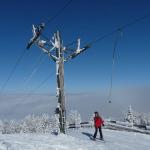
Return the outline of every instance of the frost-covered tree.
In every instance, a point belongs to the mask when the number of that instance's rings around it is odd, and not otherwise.
[[[3,130],[3,123],[1,119],[0,121],[0,134],[2,134]]]
[[[51,128],[51,132],[55,132],[60,133],[60,131],[59,124],[60,126],[59,121],[59,117],[56,113],[55,115],[51,117],[51,124],[50,122]]]
[[[68,116],[67,120],[69,124],[75,124],[76,127],[80,127],[81,120],[81,116],[77,110],[71,110],[69,115]]]
[[[91,119],[90,117],[89,123],[91,126],[92,128],[94,125],[94,114],[92,114]]]
[[[128,107],[128,110],[125,116],[125,121],[126,121],[132,124],[134,123],[134,119],[135,119],[131,105]]]
[[[141,125],[148,125],[150,120],[150,119],[147,113],[139,113],[138,119],[138,123]]]
[[[22,121],[22,132],[27,133],[35,133],[36,131],[35,127],[37,126],[35,125],[36,123],[34,115],[29,115],[25,117]]]
[[[137,125],[150,125],[150,113],[138,112],[134,110],[133,110],[131,106],[129,106],[128,109],[127,113],[125,113],[125,121],[126,121],[132,124]]]
[[[11,121],[6,120],[4,121],[0,121],[0,133],[5,134],[22,133],[51,133],[49,132],[57,133],[57,135],[60,131],[59,130],[59,117],[55,114],[54,116],[50,117],[49,115],[45,114],[44,114],[40,116],[30,115],[26,116],[25,118],[19,121],[9,120]],[[80,125],[81,119],[80,114],[78,112],[74,112],[72,115],[74,119],[74,123],[77,125]]]
[[[30,115],[26,117],[22,120],[22,132],[27,133],[43,133],[48,132],[49,129],[49,132],[51,127],[50,122],[50,117],[46,114],[44,114],[41,116]]]
[[[40,126],[41,132],[45,133],[50,132],[51,128],[51,120],[48,114],[43,114],[41,117]]]
[[[5,120],[3,122],[3,128],[2,133],[5,134],[10,134],[11,133],[10,130],[11,132],[10,125],[9,121]]]
[[[148,116],[147,119],[147,125],[150,126],[150,113],[148,113],[147,116]]]
[[[141,120],[141,113],[140,113],[136,111],[132,112],[134,113],[134,124],[136,125],[140,125],[141,123],[140,124]]]
[[[10,134],[16,133],[20,133],[20,127],[19,122],[17,122],[14,120],[10,120],[9,123],[9,130]]]

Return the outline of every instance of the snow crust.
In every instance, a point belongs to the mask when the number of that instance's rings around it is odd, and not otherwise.
[[[105,137],[105,142],[98,141],[100,140],[94,141],[90,140],[89,135],[93,135],[94,129],[92,128],[87,128],[83,129],[79,129],[69,130],[67,131],[67,135],[61,134],[57,136],[56,135],[48,134],[16,134],[4,135],[0,135],[0,150],[149,150],[150,144],[150,136],[148,135],[137,133],[121,131],[115,131],[111,130],[103,129],[104,139]]]

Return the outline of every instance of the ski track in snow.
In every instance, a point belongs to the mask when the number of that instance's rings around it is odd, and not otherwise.
[[[150,135],[146,135],[138,133],[130,132],[118,131],[108,130],[104,129],[103,132],[105,140],[105,142],[99,140],[95,141],[90,140],[90,135],[92,135],[94,131],[95,130],[91,128],[89,128],[84,129],[79,129],[69,130],[67,131],[67,135],[61,134],[57,136],[56,135],[46,134],[20,134],[4,135],[0,135],[0,150],[138,150],[149,150],[150,144]]]

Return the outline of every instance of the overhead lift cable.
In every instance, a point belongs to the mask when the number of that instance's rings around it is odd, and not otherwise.
[[[118,43],[118,41],[122,34],[122,31],[119,29],[116,33],[116,37],[114,43],[113,51],[112,56],[112,66],[111,71],[110,84],[109,95],[108,99],[108,103],[111,103],[112,101],[112,93],[113,83],[114,69],[115,63],[116,51]]]
[[[62,8],[58,10],[58,11],[55,15],[48,19],[45,20],[47,20],[45,24],[49,24],[51,22],[57,17],[70,5],[73,0],[69,0]]]
[[[137,23],[142,21],[148,18],[150,18],[150,13],[147,14],[141,17],[137,18],[130,22],[119,27],[108,33],[103,35],[104,36],[99,36],[95,39],[89,42],[89,45],[92,45],[100,41],[101,41],[106,38],[110,36],[115,34],[118,30],[122,30],[122,31],[127,28],[129,28],[129,27],[134,25],[137,24]]]
[[[38,71],[39,67],[43,62],[43,58],[44,58],[42,53],[41,53],[38,58],[36,62],[33,66],[32,68],[32,72],[29,74],[28,78],[24,81],[24,85],[28,85],[28,84],[33,77],[36,73]]]
[[[148,18],[150,18],[150,13],[147,14],[132,21],[119,27],[114,30],[95,39],[89,42],[89,46],[93,45],[94,44],[103,40],[104,39],[117,33],[117,36],[115,41],[113,50],[112,63],[111,73],[110,84],[109,95],[108,99],[108,103],[111,103],[112,101],[112,94],[113,82],[113,78],[114,70],[115,60],[116,50],[119,38],[122,35],[120,35],[123,30],[138,23],[139,22],[140,22]]]
[[[25,54],[26,50],[25,48],[17,60],[14,66],[10,72],[7,79],[6,79],[4,83],[1,87],[0,90],[0,92],[1,94],[7,85],[9,81],[12,77],[12,76],[14,73],[17,67],[21,61]],[[68,7],[73,0],[69,0],[64,6],[65,7],[63,7],[51,18],[47,20],[46,24],[50,23],[51,22],[63,12],[66,8],[67,7]]]
[[[41,88],[41,86],[43,86],[55,73],[55,71],[54,71],[51,73],[43,80],[41,82],[38,86],[34,88],[35,89],[31,91],[27,94],[26,99],[33,95],[37,90]]]
[[[0,90],[0,93],[2,93],[7,85],[9,81],[14,73],[17,67],[18,66],[25,55],[26,51],[26,49],[24,49],[21,54],[18,58],[15,64],[9,74],[7,78],[2,86]]]

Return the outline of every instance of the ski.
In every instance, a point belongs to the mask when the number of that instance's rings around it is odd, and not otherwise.
[[[89,138],[93,141],[105,142],[103,143],[107,142],[103,139],[104,140],[97,138],[93,138],[93,136],[92,136]]]

